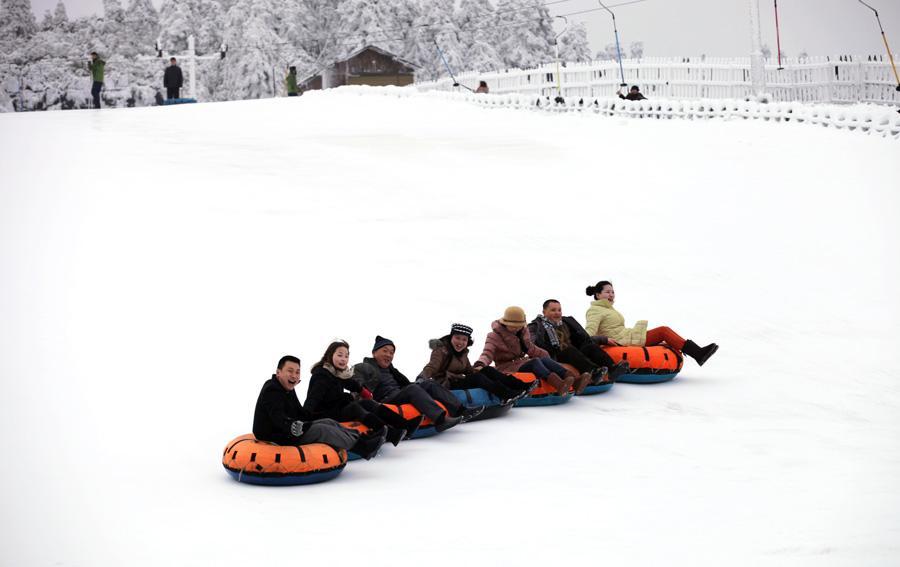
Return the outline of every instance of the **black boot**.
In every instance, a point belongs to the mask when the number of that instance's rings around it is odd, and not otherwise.
[[[597,385],[603,383],[608,383],[610,380],[608,371],[608,367],[602,366],[597,368],[592,372],[591,381],[591,385]]]
[[[435,428],[437,432],[442,432],[457,425],[462,421],[462,417],[450,417],[445,411],[437,420],[435,424]]]
[[[420,426],[423,420],[424,420],[424,416],[421,415],[417,417],[410,420],[404,421],[404,429],[406,430],[406,434],[405,439],[410,439]]]
[[[714,343],[712,343],[704,347],[700,347],[691,340],[686,340],[682,352],[691,357],[701,366],[718,350],[719,346]]]
[[[386,441],[392,443],[392,445],[396,447],[406,436],[407,432],[406,429],[401,429],[391,426],[386,427],[387,432]]]
[[[614,382],[615,382],[622,376],[626,374],[630,371],[630,365],[627,360],[622,360],[610,369],[608,373],[608,380]]]
[[[370,460],[376,456],[385,441],[386,429],[382,428],[379,432],[370,432],[365,435],[361,436],[351,449],[351,451],[359,455],[366,460]]]

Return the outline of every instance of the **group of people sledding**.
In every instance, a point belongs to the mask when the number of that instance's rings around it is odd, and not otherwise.
[[[509,306],[501,317],[493,322],[481,355],[473,364],[469,358],[473,328],[456,322],[446,336],[431,342],[432,356],[413,383],[392,364],[396,348],[392,340],[377,335],[370,357],[351,367],[349,344],[340,340],[333,341],[312,369],[305,405],[300,403],[295,390],[300,380],[301,361],[291,354],[280,358],[275,374],[263,385],[255,408],[253,432],[256,439],[281,445],[323,444],[352,451],[366,459],[374,457],[385,441],[396,445],[412,436],[427,416],[439,433],[482,414],[484,406],[466,407],[450,390],[481,388],[496,396],[503,405],[514,404],[544,380],[560,395],[582,392],[589,385],[613,381],[630,369],[627,361],[615,363],[600,345],[649,346],[663,343],[703,364],[719,349],[715,343],[702,347],[664,326],[648,330],[645,320],[627,329],[622,315],[614,309],[615,293],[611,283],[604,280],[585,290],[593,299],[587,312],[587,327],[582,327],[573,317],[563,316],[560,302],[552,298],[544,302],[542,314],[529,323],[522,307]],[[421,414],[414,419],[407,419],[386,404],[411,404]],[[518,372],[532,373],[537,379],[527,383],[511,375]],[[365,433],[342,426],[339,422],[362,422]],[[575,373],[561,364],[567,364],[576,369]]]

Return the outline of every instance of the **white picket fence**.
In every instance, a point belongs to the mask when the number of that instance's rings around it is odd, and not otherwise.
[[[615,97],[566,99],[562,104],[527,94],[475,94],[468,92],[452,92],[436,90],[420,90],[417,86],[395,87],[344,86],[337,89],[340,93],[349,95],[432,98],[474,104],[484,108],[524,110],[552,113],[572,113],[642,119],[665,120],[679,119],[688,120],[760,120],[775,123],[818,126],[900,139],[900,115],[895,108],[883,105],[863,104],[844,105],[794,102],[779,102],[763,103],[747,100],[725,99],[659,99],[639,101],[626,101]],[[316,96],[327,91],[312,91],[304,96]]]
[[[783,60],[783,67],[780,71],[776,63],[770,62],[766,65],[767,90],[772,101],[789,102],[857,103],[862,102],[900,106],[900,93],[889,63],[883,56],[837,56]],[[743,99],[752,96],[749,58],[645,58],[623,60],[625,82],[629,85],[638,85],[647,98],[710,99]],[[456,76],[461,84],[474,88],[483,80],[494,94],[522,93],[537,97],[557,97],[557,65],[552,63],[533,69],[511,69],[493,72],[466,72]],[[561,95],[565,98],[598,98],[615,96],[621,81],[617,62],[605,60],[582,63],[565,63],[560,69]],[[453,87],[450,77],[439,80],[415,83],[422,90],[461,90]]]

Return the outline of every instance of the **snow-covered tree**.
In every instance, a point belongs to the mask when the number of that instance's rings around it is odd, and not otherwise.
[[[497,6],[498,17],[498,43],[497,50],[506,67],[529,68],[535,67],[552,60],[554,56],[553,41],[555,35],[549,10],[539,0],[502,0]]]
[[[462,60],[462,67],[467,70],[485,71],[498,69],[504,66],[501,61],[496,48],[497,36],[495,6],[488,0],[462,0],[456,12],[457,34],[463,47]]]
[[[341,21],[344,38],[344,55],[369,45],[374,45],[393,53],[400,54],[403,50],[403,41],[400,17],[402,5],[409,0],[346,0],[337,11]]]
[[[586,27],[581,21],[570,25],[566,31],[559,39],[559,56],[562,61],[581,62],[586,62],[591,60],[591,52],[588,40]]]
[[[188,38],[191,34],[195,37],[195,47],[198,54],[202,54],[217,51],[221,44],[224,15],[221,5],[214,0],[164,0],[159,12],[159,21],[164,50],[173,53],[183,52],[187,49]],[[252,17],[248,12],[244,17]]]
[[[229,47],[228,56],[225,67],[222,97],[230,100],[271,97],[278,92],[289,61],[284,58],[282,51],[282,41],[277,32],[286,30],[287,25],[283,16],[283,5],[277,0],[238,0],[232,7],[227,16],[226,34],[224,40]]]
[[[34,35],[38,29],[32,8],[30,0],[0,0],[0,42],[4,41],[14,43],[20,43]]]
[[[159,16],[150,0],[131,0],[125,15],[125,24],[127,43],[124,54],[131,56],[143,54],[153,54],[155,43],[160,33]]]
[[[70,22],[65,5],[63,0],[58,0],[53,13],[53,21],[54,27],[61,29],[68,28]]]
[[[630,44],[629,49],[629,53],[631,58],[636,59],[642,59],[644,50],[644,45],[643,41],[635,41]]]

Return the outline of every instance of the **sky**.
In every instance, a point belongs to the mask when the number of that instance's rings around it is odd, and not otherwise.
[[[621,42],[625,47],[634,41],[644,41],[644,56],[746,56],[750,50],[749,0],[647,0],[615,9]],[[782,49],[785,55],[795,55],[803,51],[810,55],[869,54],[883,54],[885,50],[873,13],[855,0],[783,0],[779,5]],[[610,18],[607,12],[596,11],[567,17],[571,23],[581,21],[586,24],[594,53],[615,40]],[[889,41],[896,53],[900,44],[900,0],[868,0],[879,12]],[[759,0],[762,40],[774,53],[776,43],[773,1]],[[549,6],[553,15],[563,15],[599,7],[596,0],[565,0]],[[102,12],[102,0],[64,0],[71,18]],[[52,9],[57,0],[32,0],[33,11],[40,17],[46,9]],[[628,0],[611,0],[608,5]],[[157,8],[162,0],[153,0]],[[558,20],[561,31],[563,20]]]

